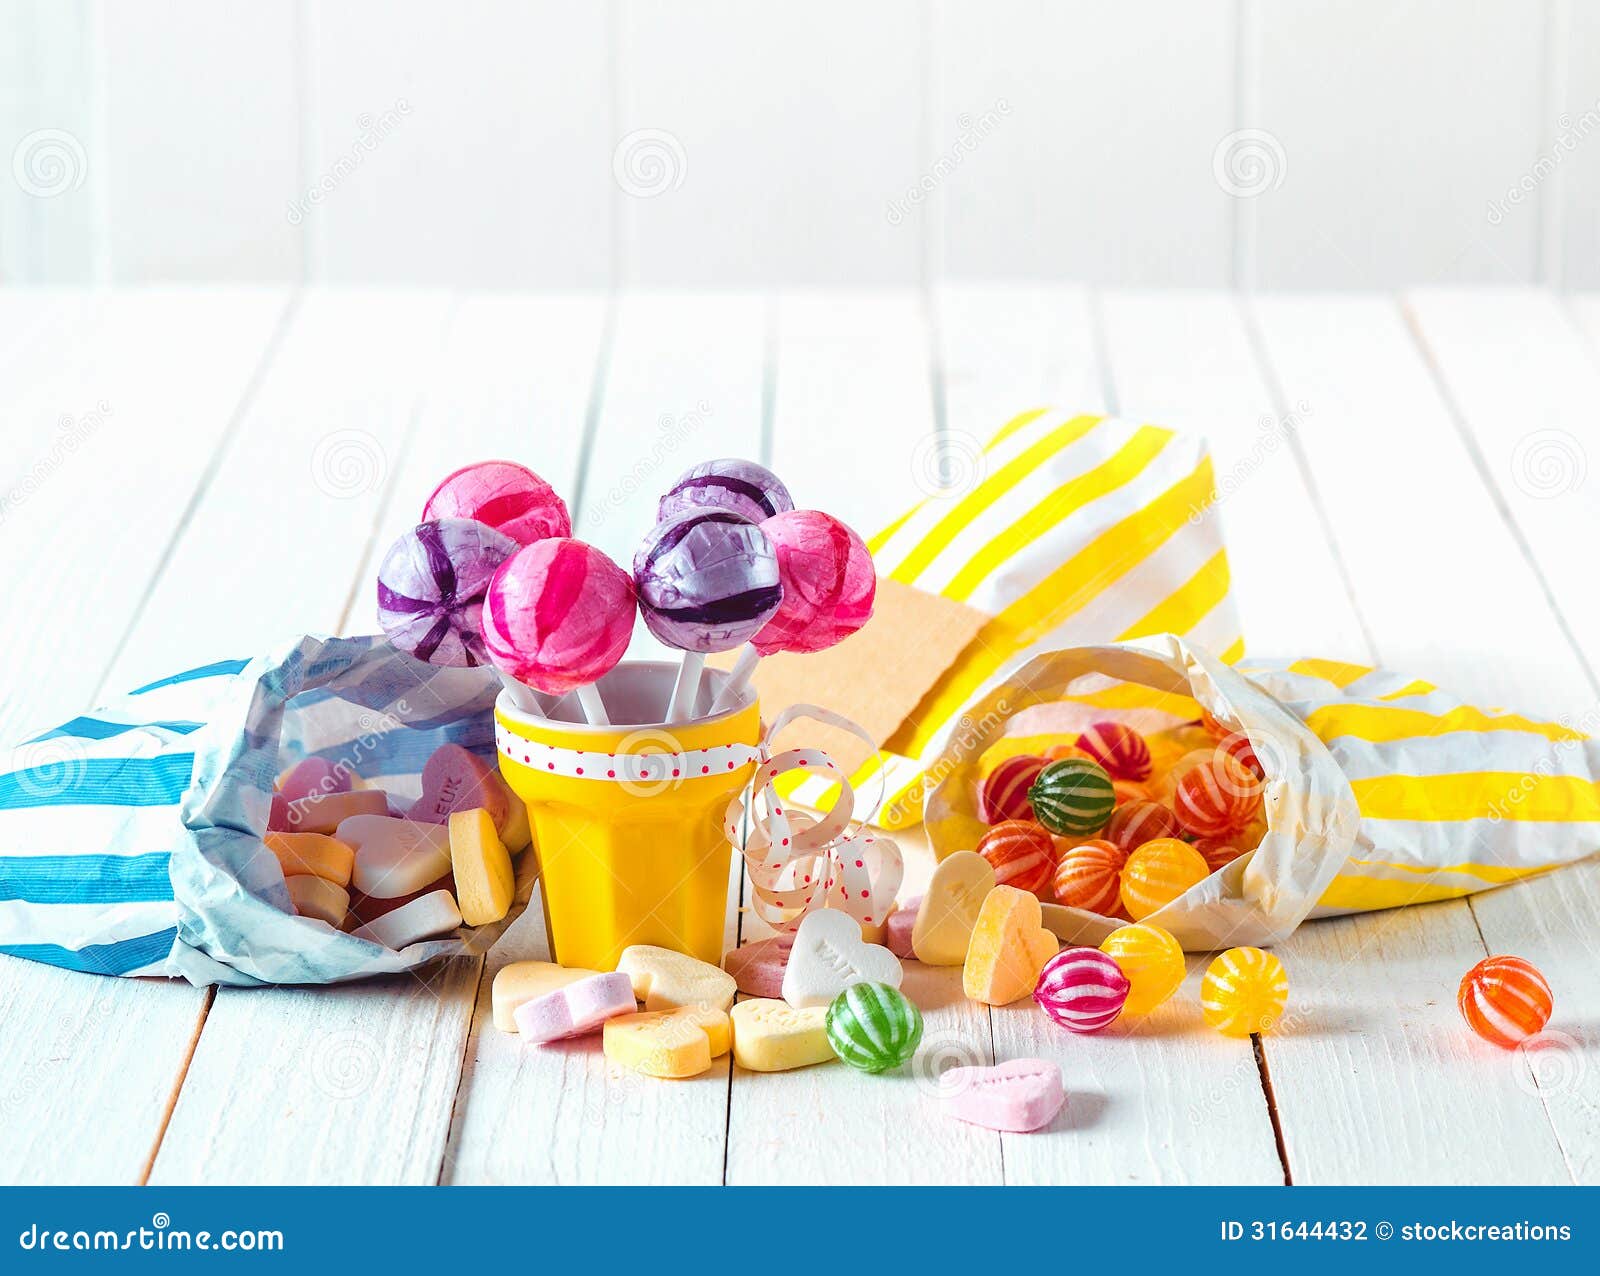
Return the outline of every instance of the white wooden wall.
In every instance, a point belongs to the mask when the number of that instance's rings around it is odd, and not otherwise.
[[[1440,283],[1600,284],[1600,4],[1592,0],[1137,0],[1120,6],[1069,0],[671,0],[340,0],[0,0],[0,282],[273,281],[497,287],[932,285],[946,278],[1049,278],[1128,285],[1375,288]]]

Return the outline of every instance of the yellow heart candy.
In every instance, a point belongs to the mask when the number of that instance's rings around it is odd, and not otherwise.
[[[726,1010],[732,1005],[737,988],[736,980],[721,968],[674,950],[650,945],[635,945],[624,949],[615,969],[630,976],[636,996],[649,1011],[695,1006]]]
[[[565,968],[555,963],[539,961],[522,961],[508,964],[496,974],[492,987],[492,1005],[495,1028],[515,1035],[518,1030],[513,1015],[519,1006],[580,979],[601,973],[579,968]]]
[[[912,950],[918,960],[929,965],[954,966],[964,964],[973,929],[985,899],[996,885],[994,868],[983,857],[972,851],[957,851],[939,863],[930,880],[912,932]]]
[[[777,999],[754,999],[741,1002],[731,1012],[734,1057],[739,1066],[752,1071],[769,1072],[786,1071],[832,1060],[835,1056],[826,1033],[826,1005],[796,1009]]]
[[[724,1011],[685,1007],[665,1012],[642,1012],[610,1019],[604,1024],[602,1042],[606,1059],[644,1075],[673,1079],[692,1077],[708,1071],[712,1060],[731,1048],[732,1032],[729,1017]]]
[[[1005,1005],[1032,992],[1045,963],[1059,951],[1057,937],[1042,928],[1041,902],[1032,894],[1012,887],[998,886],[985,898],[974,927],[963,970],[963,989],[970,999],[990,1005]]]
[[[503,920],[509,911],[514,895],[514,874],[509,853],[500,840],[489,812],[480,808],[452,813],[449,820],[451,866],[456,886],[457,901],[464,922],[471,927]]]

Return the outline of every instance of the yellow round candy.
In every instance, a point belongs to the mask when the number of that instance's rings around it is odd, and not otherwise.
[[[1210,871],[1203,856],[1186,842],[1173,838],[1159,838],[1143,844],[1132,852],[1122,870],[1120,891],[1123,906],[1136,922],[1157,911],[1209,876]]]
[[[1165,1002],[1180,986],[1186,975],[1186,964],[1181,946],[1167,930],[1148,924],[1136,924],[1115,929],[1102,943],[1101,950],[1113,958],[1130,983],[1130,989],[1123,1007],[1123,1014],[1144,1014]]]
[[[1204,977],[1201,991],[1203,1015],[1208,1024],[1225,1035],[1239,1037],[1272,1031],[1281,1018],[1287,1002],[1288,978],[1281,961],[1271,954],[1253,946],[1228,949],[1212,961]]]

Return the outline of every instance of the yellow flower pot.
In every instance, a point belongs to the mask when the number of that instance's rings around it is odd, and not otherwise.
[[[580,721],[569,696],[543,714],[520,711],[503,692],[495,710],[500,768],[508,784],[528,806],[540,871],[542,899],[553,955],[563,965],[611,971],[625,946],[656,944],[717,964],[723,955],[731,849],[722,830],[728,803],[752,774],[761,730],[759,707],[751,691],[731,710],[687,725],[657,723],[669,697],[678,666],[663,662],[624,662],[598,684],[616,726],[595,727]],[[705,676],[714,688],[725,675],[708,669]]]

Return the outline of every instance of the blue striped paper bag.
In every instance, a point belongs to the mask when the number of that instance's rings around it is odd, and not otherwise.
[[[178,976],[202,984],[330,983],[409,969],[432,959],[485,947],[506,923],[394,952],[294,914],[276,858],[263,844],[275,778],[285,766],[312,755],[339,762],[402,801],[419,795],[421,766],[437,747],[451,741],[493,757],[492,706],[500,684],[491,670],[428,667],[396,652],[383,639],[306,637],[269,656],[210,664],[151,683],[0,755],[0,952],[75,970],[122,976]]]

